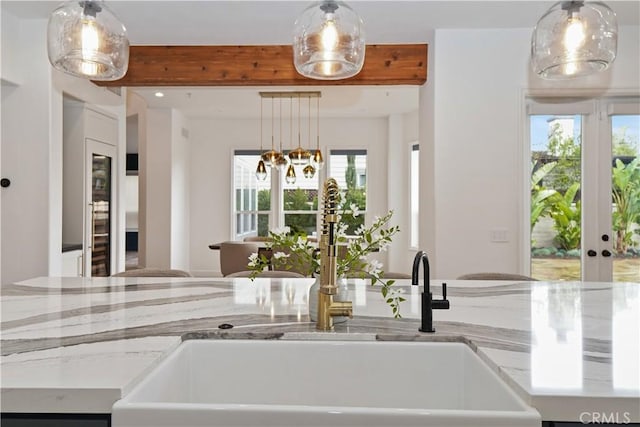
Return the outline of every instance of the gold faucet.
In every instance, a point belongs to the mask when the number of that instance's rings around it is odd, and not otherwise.
[[[322,232],[319,243],[320,253],[320,283],[318,299],[318,308],[316,329],[323,331],[333,331],[333,316],[344,316],[353,317],[352,301],[334,301],[334,297],[337,293],[337,264],[336,260],[337,248],[337,229],[336,225],[338,221],[337,207],[338,201],[338,185],[334,178],[328,178],[324,185],[323,192],[324,209],[322,221]]]

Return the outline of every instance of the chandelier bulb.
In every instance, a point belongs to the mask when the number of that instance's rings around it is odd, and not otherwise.
[[[285,179],[288,184],[294,184],[296,181],[296,177],[295,170],[292,164],[290,164],[287,170]]]
[[[256,172],[256,177],[259,181],[263,181],[265,180],[267,176],[267,172],[265,164],[263,160],[260,160],[257,167]]]
[[[309,164],[310,165],[305,166],[303,170],[303,175],[304,173],[305,178],[310,179],[314,177],[316,170],[316,169],[313,165]]]
[[[322,152],[319,148],[317,149],[316,149],[311,160],[312,164],[314,165],[316,169],[320,170],[324,166],[324,162],[322,154]]]

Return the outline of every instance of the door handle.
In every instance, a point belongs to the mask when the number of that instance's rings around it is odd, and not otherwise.
[[[610,251],[605,249],[601,253],[603,257],[609,257],[613,254]]]
[[[92,201],[90,204],[89,202],[90,210],[90,245],[88,245],[88,249],[92,249],[94,244],[94,238],[93,233],[94,235],[95,220],[95,216],[94,205]]]
[[[597,253],[595,250],[591,249],[590,249],[587,251],[587,255],[590,257],[594,257],[598,254]]]

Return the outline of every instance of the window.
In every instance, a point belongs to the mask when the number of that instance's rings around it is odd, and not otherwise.
[[[284,225],[290,227],[293,232],[306,234],[315,236],[317,227],[319,175],[317,171],[312,178],[306,178],[298,166],[296,173],[296,180],[294,184],[289,184],[283,181],[282,189],[283,193],[282,198],[283,202],[284,220]]]
[[[287,184],[282,173],[273,173],[272,168],[267,168],[267,178],[263,181],[258,181],[254,175],[260,156],[259,150],[235,150],[233,164],[234,186],[234,239],[239,240],[251,236],[267,236],[270,229],[287,225],[295,232],[304,233],[310,236],[315,236],[319,225],[317,221],[321,201],[320,175],[317,171],[312,178],[305,178],[300,167],[296,167],[296,181],[292,184]],[[343,216],[342,221],[347,224],[347,235],[353,235],[366,219],[367,150],[331,150],[327,176],[335,178],[341,191],[342,209],[349,212],[352,205],[357,206],[359,214],[355,219],[349,215]]]
[[[346,232],[349,235],[354,235],[357,228],[364,224],[366,209],[366,196],[367,154],[366,150],[331,150],[329,165],[330,167],[328,176],[333,178],[337,181],[340,191],[342,199],[342,208],[349,212],[352,205],[356,205],[360,213],[355,219],[349,215],[343,216],[342,221],[348,225]]]
[[[274,173],[271,168],[267,167],[267,178],[263,181],[256,180],[255,171],[261,156],[259,150],[235,150],[233,164],[234,186],[234,240],[241,240],[246,237],[253,236],[267,236],[270,229],[289,225],[293,232],[304,233],[312,236],[316,234],[318,207],[318,195],[319,177],[317,172],[312,178],[305,178],[300,167],[296,168],[296,182],[292,184],[286,183],[281,173]]]
[[[271,171],[267,167],[267,178],[263,181],[256,180],[255,170],[260,158],[259,151],[247,150],[236,150],[233,163],[234,185],[234,233],[237,240],[250,236],[267,236],[269,228],[269,217],[271,209]]]
[[[419,153],[419,145],[415,143],[411,145],[410,158],[410,248],[418,248],[419,244],[419,182],[419,170],[420,166]]]

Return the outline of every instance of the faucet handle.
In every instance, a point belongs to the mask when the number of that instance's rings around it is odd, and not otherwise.
[[[446,299],[447,297],[447,285],[443,281],[442,286],[442,295],[443,295],[442,299],[436,300],[432,300],[431,305],[432,305],[432,309],[448,309],[450,308],[450,304],[448,300]]]

